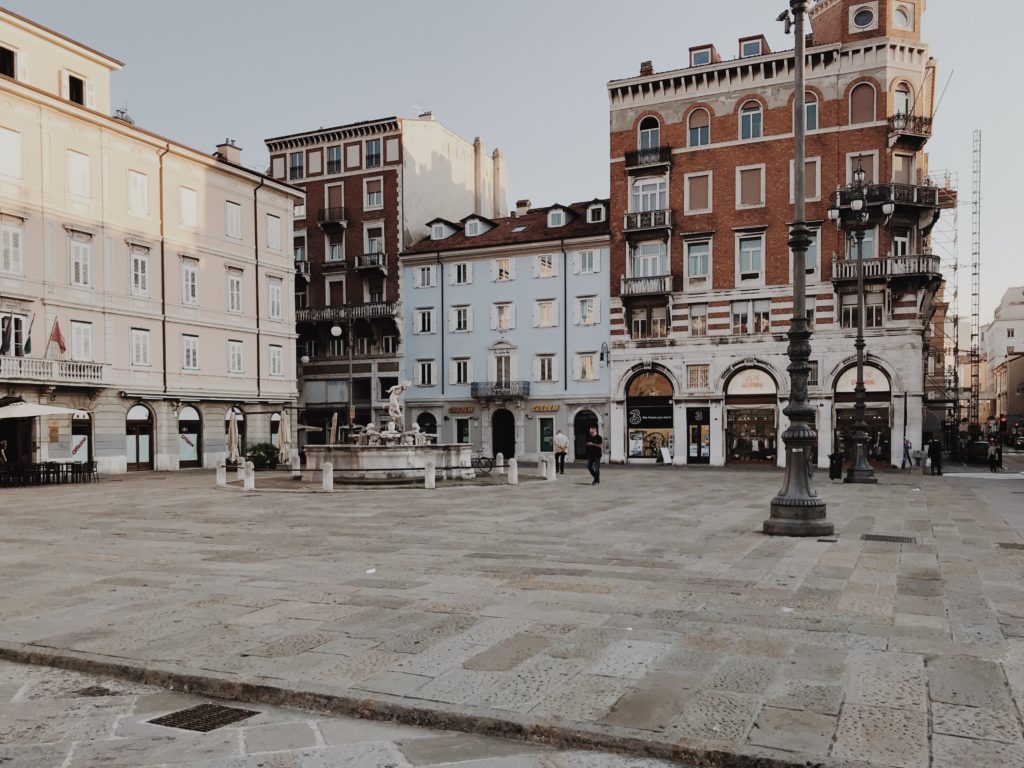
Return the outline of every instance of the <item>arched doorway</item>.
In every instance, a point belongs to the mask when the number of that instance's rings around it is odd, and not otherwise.
[[[515,436],[515,418],[511,411],[504,409],[499,409],[494,412],[492,419],[492,438],[494,455],[501,453],[506,460],[515,456],[516,441]]]
[[[236,422],[238,433],[238,446],[240,453],[244,455],[246,448],[246,426],[245,415],[238,406],[234,406],[229,409],[225,415],[224,428],[226,437],[228,433],[229,425],[232,415]]]
[[[128,411],[126,419],[126,444],[127,466],[128,471],[147,470],[153,469],[153,417],[151,412],[145,405],[137,404]]]
[[[180,409],[178,420],[179,421],[178,438],[179,466],[183,468],[202,467],[201,424],[201,417],[197,409],[191,406],[186,406]]]
[[[437,423],[436,418],[431,412],[421,412],[417,417],[416,422],[421,432],[432,435],[437,435]]]
[[[866,404],[865,417],[870,438],[867,448],[869,462],[877,468],[888,468],[892,462],[891,429],[891,386],[888,378],[882,370],[872,365],[865,365],[863,371]],[[856,366],[851,366],[838,376],[835,383],[835,421],[834,446],[841,446],[847,460],[852,460],[855,452],[852,436],[855,430],[856,418],[855,406]]]
[[[278,438],[280,431],[281,413],[273,413],[270,418],[270,443],[276,447],[279,446]]]
[[[582,410],[576,414],[573,424],[574,444],[574,457],[578,460],[585,460],[587,457],[585,444],[589,435],[589,430],[591,426],[598,427],[599,423],[598,417],[593,411],[587,410]]]
[[[71,432],[71,448],[70,453],[72,461],[78,463],[87,463],[92,461],[92,430],[91,417],[87,415],[74,415],[72,419]]]
[[[776,382],[764,369],[748,367],[739,370],[730,377],[725,389],[726,419],[726,463],[749,463],[774,464],[777,460],[778,398]]]
[[[627,455],[630,460],[646,459],[658,459],[662,457],[661,448],[667,448],[670,454],[674,454],[673,384],[665,374],[655,370],[647,370],[636,374],[630,381],[626,391],[626,403]]]

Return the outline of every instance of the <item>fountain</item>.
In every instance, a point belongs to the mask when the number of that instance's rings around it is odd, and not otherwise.
[[[437,444],[434,436],[421,432],[417,424],[406,431],[402,397],[412,384],[408,381],[403,381],[388,390],[388,422],[385,429],[381,430],[371,423],[359,431],[349,433],[349,444],[320,445],[305,446],[306,464],[303,480],[312,481],[325,462],[330,462],[338,474],[337,483],[382,483],[420,480],[425,466],[431,461],[436,467],[438,479],[472,479],[476,474],[471,466],[472,446],[465,444]]]

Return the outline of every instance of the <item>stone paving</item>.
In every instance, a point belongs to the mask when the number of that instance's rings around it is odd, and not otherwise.
[[[958,768],[974,764],[1024,768],[1024,540],[1011,523],[1022,507],[1024,476],[993,482],[981,475],[936,478],[885,473],[876,487],[833,484],[817,475],[838,535],[836,541],[766,538],[759,531],[780,473],[658,468],[608,470],[599,488],[577,469],[553,482],[508,487],[375,490],[303,495],[217,492],[208,472],[115,478],[92,486],[5,491],[0,543],[0,655],[146,677],[248,700],[276,701],[449,728],[719,765],[802,765]],[[914,537],[913,545],[860,540],[868,533]]]

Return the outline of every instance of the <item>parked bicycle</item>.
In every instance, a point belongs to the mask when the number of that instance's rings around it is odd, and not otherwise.
[[[482,454],[482,452],[475,455],[471,458],[471,467],[485,474],[489,474],[492,470],[494,466],[494,462],[492,458]]]

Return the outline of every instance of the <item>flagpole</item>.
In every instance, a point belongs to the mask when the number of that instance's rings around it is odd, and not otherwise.
[[[34,323],[35,313],[33,312],[30,320],[30,324],[23,343],[23,350],[24,354],[31,354],[31,334]]]

